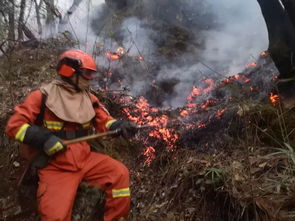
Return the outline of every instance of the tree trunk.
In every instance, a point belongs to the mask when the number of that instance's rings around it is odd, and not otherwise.
[[[53,23],[54,19],[54,14],[52,8],[54,8],[54,0],[47,0],[45,1],[46,5],[46,9],[47,15],[46,20],[46,24],[48,24],[48,25]]]
[[[79,4],[83,1],[81,0],[74,0],[72,6],[68,9],[67,13],[71,14],[75,12],[75,10],[78,8]]]
[[[8,13],[9,25],[8,34],[9,46],[13,46],[15,39],[15,19],[14,15],[15,11],[14,4],[14,0],[10,0],[9,2],[8,0]]]
[[[257,0],[261,8],[263,16],[265,20],[267,26],[269,39],[269,46],[268,50],[274,62],[280,73],[279,78],[290,78],[295,76],[295,28],[292,23],[288,13],[282,6],[278,0]]]
[[[284,4],[285,9],[289,16],[289,17],[291,20],[294,26],[295,24],[295,2],[292,0],[282,0],[283,6]]]
[[[295,107],[295,40],[295,12],[294,1],[288,0],[282,0],[282,2],[279,0],[257,0],[261,8],[263,16],[265,20],[267,26],[269,39],[269,46],[268,50],[270,55],[274,62],[279,72],[278,80],[276,81],[276,85],[281,98],[281,101],[284,107],[288,109]]]
[[[37,0],[34,0],[35,6],[36,17],[38,28],[38,32],[40,36],[42,33],[42,27],[40,13],[40,9],[43,2],[43,0],[40,0],[39,4],[38,5]]]
[[[54,0],[44,0],[44,2],[46,6],[46,14],[47,12],[46,21],[46,33],[48,34],[46,34],[49,38],[49,36],[53,37],[55,33],[54,16],[54,10],[53,12],[54,4]]]
[[[0,23],[2,23],[4,15],[3,17],[3,14],[4,4],[3,0],[0,0],[0,12],[1,10],[0,17]]]
[[[24,20],[24,16],[26,5],[26,0],[21,0],[20,7],[20,11],[18,23],[18,40],[23,40],[23,30]]]

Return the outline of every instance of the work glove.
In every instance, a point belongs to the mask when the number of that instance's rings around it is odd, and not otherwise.
[[[44,144],[43,147],[44,152],[49,156],[51,156],[58,152],[64,151],[65,149],[65,148],[61,140],[61,139],[56,136],[53,135],[49,137]]]
[[[131,138],[136,135],[137,129],[137,125],[134,123],[130,121],[120,120],[118,120],[111,124],[112,125],[108,128],[111,130],[119,130],[119,134],[123,136],[126,139]]]
[[[66,149],[61,140],[61,139],[54,135],[49,131],[43,128],[33,125],[28,127],[25,133],[25,135],[23,143],[40,149],[44,151],[48,156],[52,156],[58,152],[64,151]]]

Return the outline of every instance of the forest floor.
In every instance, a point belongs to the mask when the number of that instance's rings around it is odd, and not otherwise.
[[[102,151],[125,163],[130,170],[132,194],[132,206],[129,220],[178,220],[295,220],[294,198],[295,184],[294,172],[295,166],[295,134],[294,130],[295,120],[295,109],[286,110],[278,102],[276,106],[272,105],[267,96],[263,99],[257,100],[252,96],[243,96],[243,102],[233,102],[220,105],[227,105],[228,111],[219,119],[208,121],[206,127],[188,130],[184,130],[180,124],[175,123],[175,129],[182,136],[174,149],[167,149],[163,143],[156,143],[158,148],[152,161],[148,164],[143,154],[144,150],[141,139],[145,132],[134,140],[126,141],[119,138],[104,141],[99,145],[104,147]],[[60,40],[49,41],[35,49],[27,48],[19,48],[7,56],[0,57],[0,146],[1,150],[0,159],[0,220],[37,220],[37,215],[31,210],[23,206],[19,199],[17,188],[17,183],[26,163],[19,156],[17,143],[8,139],[4,132],[6,123],[13,111],[13,107],[21,102],[28,92],[38,88],[42,82],[51,80],[55,75],[55,68],[56,56],[60,53],[60,49],[64,43]],[[114,109],[116,100],[108,99],[108,95],[100,94],[111,114],[115,115],[121,110],[118,102],[118,109]],[[239,84],[232,84],[221,89],[224,90],[236,90],[244,87]],[[199,116],[204,116],[220,108],[213,106]],[[165,110],[170,117],[177,119],[175,110]],[[82,214],[78,215],[74,211],[75,220],[84,220]],[[34,205],[33,201],[28,201],[26,207],[32,207],[29,202]],[[262,66],[259,71],[264,71]],[[92,145],[98,145],[95,141]]]

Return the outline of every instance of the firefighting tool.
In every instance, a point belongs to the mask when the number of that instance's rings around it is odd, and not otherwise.
[[[44,150],[44,152],[42,151],[34,158],[30,164],[28,164],[26,168],[20,177],[19,181],[18,182],[18,187],[22,184],[25,177],[30,173],[35,173],[34,171],[37,169],[41,169],[46,167],[48,165],[51,158],[49,155],[48,156]],[[62,146],[64,147],[67,145],[96,139],[100,139],[105,137],[118,135],[120,133],[120,129],[117,129],[117,130],[100,133],[82,137],[70,140],[68,140],[62,141]]]
[[[62,144],[63,149],[59,150],[55,151],[57,150],[46,149],[46,151],[44,151],[47,155],[46,157],[43,152],[35,157],[35,158],[32,163],[32,166],[34,166],[37,168],[42,168],[46,167],[49,162],[51,156],[55,153],[57,152],[66,150],[67,145],[76,143],[99,139],[112,136],[121,135],[126,139],[131,137],[131,135],[135,135],[136,132],[140,129],[152,127],[153,126],[147,125],[142,125],[138,126],[133,123],[134,122],[122,121],[117,121],[115,122],[120,122],[120,125],[127,125],[127,126],[116,129],[112,128],[111,131],[89,135],[87,136],[77,138],[70,140],[66,140],[62,141],[58,138],[56,138],[60,140],[57,142],[61,142]],[[131,132],[126,130],[128,126],[130,131],[131,129]],[[54,153],[50,155],[46,152]],[[96,149],[96,151],[100,151],[98,150]]]
[[[88,141],[102,138],[110,136],[119,135],[121,135],[122,131],[122,129],[116,129],[114,130],[102,133],[99,133],[82,137],[70,140],[63,141],[63,144],[66,145],[67,145],[80,142]],[[140,125],[135,127],[136,131],[140,129],[149,128],[153,127],[149,125]]]
[[[45,168],[48,164],[51,158],[51,157],[44,152],[42,151],[32,160],[31,164],[28,165],[24,172],[21,176],[18,183],[18,186],[20,186],[24,178],[29,171],[30,168],[36,169],[40,169]],[[69,140],[62,141],[63,147],[67,145],[82,142],[98,139],[102,139],[102,138],[114,136],[118,135],[122,135],[122,130],[120,129],[114,129],[116,130],[109,131],[107,132],[94,134]],[[136,130],[154,127],[150,125],[138,125],[140,126],[136,126]],[[96,151],[100,151],[97,148]]]

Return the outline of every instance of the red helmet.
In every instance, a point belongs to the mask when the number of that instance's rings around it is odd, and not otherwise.
[[[87,53],[80,50],[75,49],[71,49],[66,51],[60,55],[58,59],[57,72],[62,76],[67,77],[71,77],[73,76],[75,72],[79,71],[80,69],[84,69],[89,70],[95,72],[97,71],[96,66],[96,64],[92,56]]]

